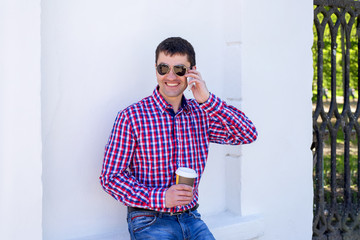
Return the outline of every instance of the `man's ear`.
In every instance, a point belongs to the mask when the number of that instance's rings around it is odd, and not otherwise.
[[[196,66],[194,66],[190,69],[195,70],[196,70]]]

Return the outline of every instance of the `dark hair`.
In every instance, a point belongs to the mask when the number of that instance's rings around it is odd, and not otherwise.
[[[158,57],[160,53],[160,52],[164,52],[166,56],[167,55],[174,56],[172,55],[178,54],[183,55],[187,55],[188,61],[190,62],[190,66],[191,68],[196,65],[195,56],[195,52],[193,46],[186,40],[180,37],[171,37],[164,40],[160,43],[156,49],[155,56],[156,54],[155,63],[157,63]]]

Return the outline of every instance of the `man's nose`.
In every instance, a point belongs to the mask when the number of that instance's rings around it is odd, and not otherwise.
[[[171,69],[168,74],[168,77],[166,78],[171,79],[176,79],[177,77],[173,70],[174,69]]]

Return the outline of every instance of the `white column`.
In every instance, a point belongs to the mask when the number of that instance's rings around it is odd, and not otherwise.
[[[311,111],[312,81],[313,73],[311,48],[313,41],[312,27],[313,23],[313,2],[309,0],[305,1],[262,0],[258,1],[243,0],[242,15],[242,97],[243,108],[255,123],[259,132],[258,140],[253,144],[243,148],[242,154],[241,177],[242,175],[241,204],[242,214],[247,215],[261,212],[265,220],[265,235],[264,240],[296,240],[311,239],[312,233],[313,188],[312,177],[312,155],[310,149],[312,138],[312,118]]]
[[[0,239],[14,240],[19,239],[42,239],[42,194],[41,171],[42,167],[41,154],[42,149],[41,138],[41,112],[40,89],[41,84],[40,65],[40,0],[6,0],[0,2],[0,127]]]

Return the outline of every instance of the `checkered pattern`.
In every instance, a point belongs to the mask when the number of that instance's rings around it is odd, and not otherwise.
[[[200,105],[193,99],[187,101],[184,97],[182,106],[176,114],[172,111],[172,106],[166,102],[156,88],[152,95],[118,113],[108,142],[105,148],[105,153],[102,171],[100,178],[103,188],[117,200],[128,206],[144,208],[159,211],[172,212],[183,211],[194,207],[198,200],[198,190],[199,182],[207,161],[209,142],[234,145],[251,143],[257,139],[257,133],[255,127],[249,119],[240,111],[234,107],[229,105],[211,93],[208,101]],[[170,209],[165,207],[165,191],[176,182],[175,172],[178,167],[188,167],[197,171],[198,177],[194,184],[194,200],[188,205]]]

